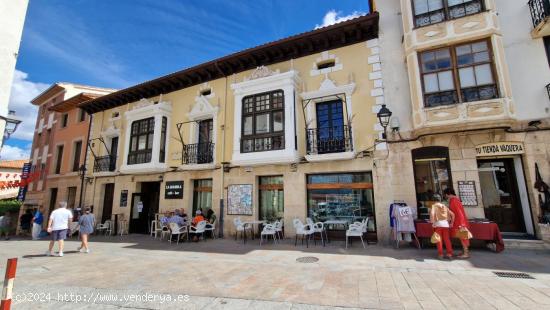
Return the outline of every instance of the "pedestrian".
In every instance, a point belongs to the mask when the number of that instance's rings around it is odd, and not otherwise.
[[[32,220],[33,216],[32,212],[30,209],[26,209],[24,213],[20,218],[20,222],[21,234],[26,236],[27,235],[30,233],[31,229]]]
[[[436,232],[440,237],[439,243],[437,241],[438,258],[443,260],[443,244],[445,244],[446,252],[445,258],[452,259],[453,255],[453,250],[452,245],[450,239],[450,223],[452,223],[454,218],[454,214],[448,207],[441,203],[436,203],[432,205],[430,215],[430,221],[433,226],[435,234]]]
[[[86,253],[90,252],[88,245],[89,235],[92,234],[95,226],[95,216],[91,213],[91,209],[88,207],[84,207],[84,214],[80,216],[79,221],[80,229],[81,245],[78,249],[78,251]]]
[[[457,196],[453,188],[446,188],[443,193],[445,198],[449,204],[449,209],[455,214],[454,220],[451,224],[451,237],[460,239],[463,249],[462,253],[458,254],[457,258],[461,258],[465,259],[470,258],[470,254],[469,250],[470,242],[468,238],[458,238],[457,233],[462,229],[469,229],[468,219],[465,213],[464,208],[460,200]]]
[[[33,226],[32,227],[32,239],[34,240],[38,240],[41,232],[42,231],[43,219],[43,206],[39,206],[39,207],[36,211],[32,219]]]
[[[5,240],[10,240],[9,235],[11,223],[10,215],[9,211],[7,211],[1,216],[0,217],[0,238],[3,236],[5,236]]]
[[[64,240],[65,240],[68,234],[69,224],[72,220],[73,216],[72,212],[67,209],[67,202],[63,201],[58,203],[58,208],[51,213],[49,218],[47,230],[51,234],[52,238],[49,245],[49,249],[46,255],[51,257],[53,254],[53,248],[56,241],[58,242],[59,251],[58,256],[62,257],[63,255]]]

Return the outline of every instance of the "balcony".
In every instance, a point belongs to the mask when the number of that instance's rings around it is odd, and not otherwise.
[[[204,164],[213,163],[214,151],[214,143],[210,142],[206,143],[186,144],[183,150],[182,163],[186,165],[200,164]]]
[[[334,153],[353,152],[352,133],[350,126],[335,126],[331,127],[307,129],[307,155],[318,155]]]
[[[530,0],[528,3],[530,10],[532,20],[534,29],[532,30],[531,34],[533,38],[540,38],[545,36],[550,35],[550,25],[548,21],[548,17],[550,16],[550,0]]]
[[[94,173],[103,172],[110,172],[115,171],[116,167],[116,157],[109,155],[105,156],[96,157],[95,159],[94,166]]]

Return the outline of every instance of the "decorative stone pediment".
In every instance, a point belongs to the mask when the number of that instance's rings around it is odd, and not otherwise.
[[[101,136],[106,137],[112,137],[119,136],[120,134],[120,129],[117,129],[113,122],[112,121],[110,125],[106,130],[102,131]]]
[[[253,80],[266,77],[271,76],[275,74],[279,74],[280,72],[278,68],[276,71],[272,71],[272,70],[265,66],[259,66],[252,72],[250,76],[246,77],[244,80],[246,81]]]
[[[196,96],[195,99],[195,103],[192,108],[192,109],[187,115],[189,119],[194,120],[217,115],[219,107],[213,106],[207,98],[203,96]]]
[[[355,83],[351,83],[344,85],[339,86],[332,80],[326,75],[318,90],[311,91],[307,92],[304,92],[300,94],[303,99],[311,99],[340,94],[344,94],[347,96],[351,96],[355,89]]]
[[[154,103],[150,101],[147,99],[143,98],[139,100],[133,108],[133,110],[139,109],[153,104]]]

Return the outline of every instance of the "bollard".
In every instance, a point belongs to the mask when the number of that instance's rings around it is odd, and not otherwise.
[[[0,302],[0,310],[9,310],[11,307],[11,303],[13,286],[16,272],[17,262],[17,258],[12,258],[7,260],[7,265],[4,282],[2,294],[2,298]]]

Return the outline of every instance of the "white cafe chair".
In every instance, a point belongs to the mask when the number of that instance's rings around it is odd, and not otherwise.
[[[277,232],[274,225],[272,224],[268,224],[264,225],[262,230],[260,234],[260,245],[261,247],[264,236],[266,236],[266,240],[268,239],[270,235],[272,236],[274,243],[277,243]]]
[[[172,242],[172,237],[175,236],[177,237],[177,243],[178,245],[181,238],[182,235],[186,235],[188,240],[188,227],[186,226],[179,226],[178,224],[174,223],[169,223],[170,235],[169,241]]]
[[[299,219],[295,219],[294,218],[293,223],[295,230],[295,236],[296,234],[295,241],[295,247],[297,244],[298,235],[302,237],[302,245],[305,238],[306,242],[306,247],[309,247],[309,239],[313,236],[314,232],[313,226],[308,224],[304,225]]]

